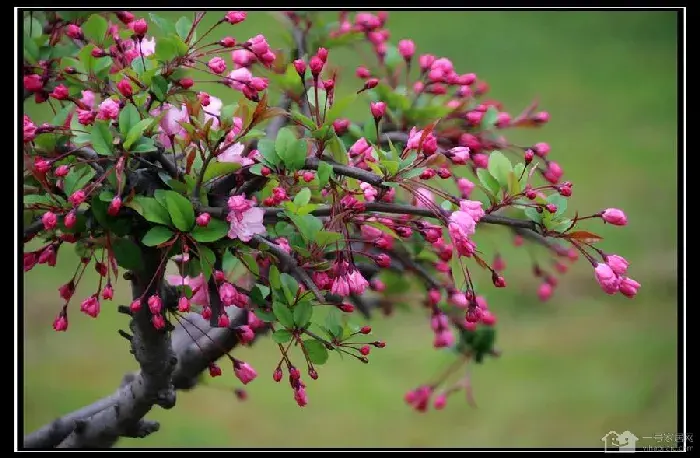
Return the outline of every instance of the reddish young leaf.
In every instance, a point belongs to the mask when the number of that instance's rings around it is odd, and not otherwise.
[[[595,243],[600,241],[604,238],[596,234],[586,231],[574,231],[568,234],[569,238],[585,242],[586,243]]]

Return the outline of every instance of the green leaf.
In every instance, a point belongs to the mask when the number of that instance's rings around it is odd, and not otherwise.
[[[149,125],[153,122],[153,118],[147,118],[138,122],[130,128],[128,133],[124,142],[124,148],[128,150],[134,142],[140,138]]]
[[[325,124],[331,125],[335,120],[341,117],[343,113],[357,98],[359,94],[353,93],[338,100],[336,100],[326,114],[325,120]]]
[[[313,242],[316,236],[323,226],[321,220],[312,215],[288,215],[306,241]]]
[[[164,207],[154,198],[137,195],[129,202],[124,205],[131,208],[132,208],[144,218],[148,221],[159,224],[168,225],[172,224],[168,210]]]
[[[560,216],[566,211],[568,203],[567,199],[559,194],[552,194],[547,197],[547,202],[552,203],[557,206],[557,210],[554,214],[555,217]]]
[[[370,226],[380,230],[386,234],[398,240],[400,238],[396,232],[394,230],[383,224],[378,222],[365,222],[364,225]]]
[[[301,207],[309,203],[311,196],[311,190],[307,187],[303,187],[297,194],[294,198],[293,202],[297,207]]]
[[[192,21],[188,17],[184,16],[179,19],[175,25],[176,30],[178,35],[185,41],[192,27]]]
[[[223,162],[214,161],[209,163],[205,172],[203,176],[203,182],[206,182],[212,179],[226,175],[238,171],[243,166],[239,163]]]
[[[135,125],[140,121],[140,116],[136,108],[132,103],[128,103],[120,113],[119,118],[119,131],[122,136],[126,136],[131,128]]]
[[[50,124],[54,126],[62,126],[65,122],[71,112],[74,108],[72,104],[68,104],[60,109],[56,115],[55,115]]]
[[[462,267],[461,261],[461,257],[455,248],[450,264],[453,281],[456,289],[461,290],[464,288],[466,283],[464,271]]]
[[[336,308],[332,308],[328,313],[325,320],[325,324],[329,331],[333,337],[340,337],[342,334],[343,327],[342,327],[340,311]]]
[[[230,275],[241,262],[235,257],[231,251],[227,249],[224,252],[222,258],[222,269],[225,274]]]
[[[266,303],[265,298],[267,298],[270,292],[269,288],[265,286],[260,284],[256,284],[251,290],[250,297],[254,304],[261,306],[264,306]]]
[[[290,127],[283,127],[279,132],[275,140],[275,150],[278,156],[284,158],[288,149],[297,141],[297,138],[293,131]]]
[[[280,273],[277,267],[278,266],[272,265],[269,270],[268,278],[269,280],[270,287],[274,289],[280,289],[281,287]]]
[[[171,239],[174,234],[171,230],[163,226],[154,226],[146,233],[142,239],[142,243],[147,246],[156,246],[161,244]]]
[[[488,170],[480,167],[477,171],[477,176],[483,187],[495,197],[500,189],[500,186],[497,180],[490,174]]]
[[[154,196],[162,204],[161,198],[163,200],[170,216],[175,227],[181,231],[188,231],[193,227],[195,220],[194,210],[191,201],[174,191],[166,190],[156,190]]]
[[[548,225],[547,229],[553,231],[562,232],[566,230],[571,226],[572,220],[567,218],[566,219],[562,219],[560,220],[556,219],[552,221],[552,223]]]
[[[207,247],[200,244],[198,246],[200,262],[200,267],[206,282],[211,276],[213,271],[215,260],[215,255],[213,251]]]
[[[542,213],[537,212],[537,210],[533,207],[529,207],[524,210],[525,215],[531,220],[537,223],[541,223],[543,218]]]
[[[484,114],[480,125],[482,130],[489,130],[493,128],[498,118],[498,113],[499,113],[498,109],[493,106],[490,106]]]
[[[318,100],[319,112],[323,112],[323,108],[325,107],[327,100],[326,90],[319,88],[317,92],[318,92]],[[314,88],[310,87],[307,91],[306,95],[308,100],[309,106],[316,107],[316,102]]]
[[[308,356],[309,360],[314,364],[321,365],[325,363],[328,359],[329,355],[325,345],[317,340],[313,339],[308,339],[303,341],[304,347]]]
[[[113,137],[109,125],[107,121],[96,121],[91,131],[90,137],[93,148],[99,155],[111,155],[113,152],[112,146]]]
[[[257,148],[261,155],[264,159],[267,164],[271,167],[277,166],[280,162],[280,156],[276,152],[276,143],[270,139],[265,138],[258,141]]]
[[[289,342],[292,338],[292,333],[286,329],[279,329],[272,334],[272,339],[275,343],[282,344]]]
[[[141,137],[131,146],[130,151],[133,153],[144,153],[148,152],[157,151],[158,149],[154,142],[153,138],[145,137]]]
[[[89,40],[102,44],[108,29],[108,22],[105,18],[98,14],[92,14],[86,22],[82,24],[81,28],[85,37]]]
[[[137,271],[141,270],[143,263],[141,251],[137,245],[129,239],[123,238],[117,238],[111,240],[111,245],[113,252],[118,264],[124,268],[130,270]]]
[[[64,179],[63,184],[63,189],[67,196],[69,196],[86,185],[95,175],[95,171],[89,166],[81,166],[71,167],[69,172]]]
[[[162,31],[164,35],[168,35],[176,32],[175,27],[170,20],[164,18],[154,13],[149,13],[150,18],[152,22],[156,24]]]
[[[273,302],[273,312],[280,324],[286,328],[294,328],[294,322],[293,315],[290,309],[284,304],[280,302]]]
[[[331,152],[331,157],[337,162],[346,166],[349,162],[347,150],[344,143],[340,139],[334,132],[332,137],[327,143],[328,148]]]
[[[154,94],[159,101],[164,101],[167,95],[168,91],[168,82],[165,78],[160,75],[156,75],[152,78],[151,85],[151,89]]]
[[[259,276],[259,267],[256,260],[254,256],[249,253],[240,253],[239,256],[241,260],[248,270],[255,276]]]
[[[199,226],[195,226],[191,233],[192,236],[196,241],[206,243],[217,241],[226,236],[228,229],[228,225],[223,221],[212,218],[206,227]]]
[[[306,160],[308,147],[306,142],[301,138],[288,147],[284,154],[279,154],[285,164],[285,168],[290,171],[295,171],[303,168]]]
[[[81,49],[78,53],[78,57],[84,68],[86,72],[91,73],[93,72],[96,59],[92,55],[91,53],[95,46],[91,44],[88,44]]]
[[[490,153],[488,163],[488,170],[491,176],[499,183],[501,188],[508,188],[509,182],[509,174],[513,171],[510,161],[499,151],[494,151]]]
[[[344,237],[340,232],[321,231],[317,233],[314,241],[317,245],[322,247],[340,240]]]
[[[324,161],[319,161],[317,172],[317,178],[319,182],[319,187],[323,187],[327,184],[329,180],[333,175],[333,167],[328,163]]]
[[[32,38],[37,38],[42,36],[43,32],[43,28],[39,20],[35,17],[31,16],[24,17],[23,26],[24,26],[23,31],[27,37]]]
[[[406,172],[401,174],[401,175],[405,181],[406,180],[414,178],[418,176],[426,170],[426,167],[418,167],[409,170]]]
[[[370,116],[365,122],[363,128],[363,135],[369,143],[374,144],[377,142],[377,133],[374,118]]]
[[[300,329],[306,328],[309,324],[311,320],[313,312],[313,307],[310,301],[302,301],[297,304],[294,308],[293,315],[296,326]]]
[[[299,288],[298,282],[290,275],[286,273],[281,273],[280,278],[281,282],[283,291],[287,300],[289,304],[293,303]]]
[[[297,109],[293,109],[290,114],[291,119],[301,124],[310,130],[315,130],[316,126],[315,122],[310,118],[300,113]]]
[[[395,69],[402,61],[403,63],[403,58],[398,51],[397,47],[393,44],[387,43],[386,46],[386,53],[384,57],[384,64],[391,70]]]
[[[157,39],[155,51],[155,56],[159,61],[163,61],[165,62],[173,60],[174,58],[178,56],[178,48],[176,43],[171,38],[165,37]]]

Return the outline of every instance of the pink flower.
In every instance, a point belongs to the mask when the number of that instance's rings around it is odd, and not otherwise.
[[[148,25],[145,20],[146,19],[141,18],[141,19],[134,20],[129,23],[128,27],[133,30],[136,35],[142,36],[146,34],[148,29]]]
[[[62,331],[66,331],[68,327],[68,323],[67,316],[62,311],[56,318],[53,323],[53,329],[60,332]]]
[[[331,288],[331,293],[343,297],[347,297],[350,293],[350,287],[346,276],[339,276],[333,280]]]
[[[425,153],[429,153],[432,154],[437,148],[437,140],[435,136],[431,133],[427,134],[424,140],[422,145],[419,144],[423,135],[423,130],[418,131],[416,127],[413,127],[409,133],[409,138],[405,148],[410,149],[418,149],[420,145]]]
[[[621,294],[629,298],[635,297],[641,285],[636,281],[628,277],[622,277],[619,289]]]
[[[24,88],[28,90],[33,92],[40,91],[43,87],[43,81],[40,75],[36,74],[33,74],[24,76],[23,81]]]
[[[250,45],[249,49],[257,56],[261,56],[270,51],[270,47],[265,38],[263,34],[259,34],[249,40],[248,42]]]
[[[182,313],[187,313],[190,309],[190,302],[188,298],[184,296],[181,296],[178,301],[178,311]]]
[[[47,211],[47,212],[43,214],[41,219],[45,230],[50,230],[55,228],[57,224],[57,215],[51,211]]]
[[[205,227],[210,223],[211,217],[209,213],[202,213],[196,217],[195,221],[198,226]]]
[[[463,200],[460,203],[460,210],[469,214],[476,223],[485,215],[482,202],[479,201]]]
[[[237,294],[237,292],[234,287],[234,286],[227,282],[224,282],[219,288],[219,295],[222,302],[226,307],[232,305]]]
[[[622,210],[615,208],[607,208],[602,214],[602,219],[606,222],[614,225],[623,226],[627,225],[627,218],[625,214]]]
[[[413,41],[409,39],[404,39],[399,41],[397,47],[399,52],[404,59],[408,61],[412,58],[415,52],[416,47]]]
[[[245,385],[246,385],[257,377],[257,373],[250,365],[242,361],[234,360],[234,372],[237,378]]]
[[[257,60],[256,56],[251,52],[245,49],[237,49],[231,53],[232,60],[236,66],[241,67],[247,67]]]
[[[549,144],[541,142],[534,145],[532,149],[537,155],[541,157],[545,157],[550,151],[551,149]]]
[[[55,89],[51,92],[50,96],[58,100],[64,100],[69,97],[69,92],[67,87],[61,84],[54,88]]]
[[[81,91],[82,96],[80,100],[81,102],[82,103],[91,108],[95,106],[95,95],[92,91],[86,90],[82,90],[84,91]]]
[[[291,254],[292,250],[288,240],[287,239],[283,237],[278,237],[280,238],[275,239],[275,243],[284,251],[288,254]]]
[[[152,316],[151,321],[155,329],[159,330],[164,328],[166,324],[165,321],[164,317],[160,314],[156,314]]]
[[[466,296],[463,292],[455,291],[450,294],[448,299],[449,303],[459,308],[465,308],[469,305],[469,301],[468,301]]]
[[[365,201],[369,202],[373,202],[378,192],[371,184],[365,182],[361,182],[359,187],[363,190],[364,198],[365,196]]]
[[[232,239],[238,238],[245,242],[250,241],[254,234],[264,234],[266,230],[263,222],[264,210],[258,207],[253,206],[255,202],[251,200],[246,200],[243,194],[238,196],[231,196],[228,201],[229,213],[226,218],[230,223],[230,228],[227,236]]]
[[[158,295],[152,295],[148,298],[147,303],[152,314],[159,314],[162,310],[162,301]]]
[[[435,409],[438,410],[442,410],[446,405],[446,400],[447,396],[443,393],[442,393],[436,397],[433,403]]]
[[[547,179],[550,183],[555,184],[560,180],[563,174],[563,171],[559,165],[559,164],[553,161],[549,161],[547,164],[547,168],[544,174],[545,179]]]
[[[628,261],[624,258],[620,256],[616,255],[610,255],[606,257],[606,262],[610,267],[619,277],[625,274],[627,270],[629,265]]]
[[[470,157],[469,153],[470,149],[467,147],[455,147],[450,150],[451,155],[450,158],[452,162],[459,165],[463,165],[467,163],[467,161]]]
[[[362,294],[369,285],[368,281],[363,277],[359,270],[354,269],[347,276],[348,284],[351,292],[355,294]]]
[[[238,163],[244,166],[253,164],[253,160],[249,158],[242,156],[245,149],[245,144],[238,142],[240,143],[235,143],[218,155],[216,157],[216,161],[224,163]]]
[[[81,303],[80,310],[84,313],[94,318],[97,317],[100,312],[100,303],[96,295],[93,295],[86,299]]]
[[[298,406],[302,407],[306,406],[308,402],[308,398],[304,387],[300,385],[294,389],[294,398],[298,405]]]
[[[471,213],[461,210],[452,213],[449,220],[448,227],[451,237],[463,238],[467,238],[475,233],[476,223]]]
[[[216,74],[222,74],[226,69],[226,63],[222,58],[218,57],[215,57],[210,60],[209,59],[208,65],[209,69]]]
[[[244,325],[236,329],[239,339],[243,345],[251,342],[255,339],[255,334],[252,328],[248,325]]]
[[[357,156],[364,155],[373,148],[371,146],[363,136],[350,147],[348,151],[350,156],[353,157]]]
[[[75,207],[77,207],[83,203],[85,201],[86,197],[85,193],[83,189],[79,189],[72,193],[68,198],[68,201]]]
[[[372,115],[375,119],[380,119],[385,115],[386,109],[386,104],[383,102],[370,102],[370,110]]]
[[[155,53],[156,41],[154,36],[149,39],[143,39],[139,42],[139,46],[140,52],[145,58]]]
[[[544,302],[548,300],[551,296],[553,292],[553,288],[552,287],[549,283],[545,282],[539,286],[537,293],[540,300]]]
[[[440,331],[436,333],[433,344],[434,348],[443,348],[450,347],[454,344],[455,340],[455,336],[449,328],[445,328]]]
[[[23,126],[23,137],[24,143],[32,141],[35,137],[37,128],[32,122],[28,115],[24,115]]]
[[[613,294],[618,291],[620,284],[620,279],[611,268],[610,266],[604,263],[599,263],[595,268],[595,275],[598,282],[603,290],[608,294]]]
[[[246,67],[241,67],[230,72],[228,76],[230,88],[231,87],[236,90],[241,91],[246,87],[246,84],[250,82],[252,78],[252,74]]]
[[[119,103],[112,99],[106,99],[99,105],[98,110],[97,119],[106,120],[112,120],[117,119],[120,111]]]
[[[78,108],[76,111],[78,116],[78,120],[80,124],[85,126],[90,125],[95,121],[96,113],[90,110],[84,110]]]
[[[188,286],[192,289],[193,293],[191,300],[196,305],[209,306],[209,300],[208,287],[203,274],[201,274],[196,277],[182,277],[178,275],[169,275],[166,277],[169,284],[175,286]]]
[[[245,20],[247,15],[245,11],[229,11],[225,16],[225,21],[233,25],[237,24],[244,21]]]
[[[477,186],[472,182],[465,178],[459,178],[456,183],[461,195],[464,199],[468,199],[469,196],[473,190]]]
[[[127,78],[124,78],[117,83],[117,88],[121,94],[125,97],[131,97],[133,94],[133,90],[132,86],[130,82]]]
[[[166,108],[165,114],[160,122],[160,126],[161,132],[167,136],[172,136],[181,135],[186,132],[180,123],[189,121],[189,116],[186,105],[183,104],[180,109],[169,105]]]

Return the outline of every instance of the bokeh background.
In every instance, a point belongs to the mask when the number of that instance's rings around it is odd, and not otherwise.
[[[156,408],[148,417],[161,422],[161,431],[143,440],[122,439],[118,446],[245,447],[269,446],[290,447],[455,447],[602,446],[601,437],[609,431],[631,431],[639,438],[677,432],[677,130],[676,14],[671,12],[592,12],[424,11],[391,13],[388,25],[393,40],[409,37],[415,40],[419,52],[451,57],[459,73],[474,72],[491,85],[490,97],[502,100],[509,111],[516,114],[536,97],[553,118],[544,129],[508,134],[522,144],[547,141],[575,191],[568,208],[589,214],[610,206],[623,207],[629,218],[629,227],[587,226],[605,237],[601,248],[624,255],[631,263],[630,272],[643,286],[633,302],[619,295],[610,298],[597,287],[589,264],[576,262],[549,303],[539,303],[526,249],[514,247],[505,229],[483,249],[499,249],[507,259],[508,289],[488,288],[487,298],[499,318],[498,345],[504,355],[472,369],[477,408],[470,407],[461,394],[450,399],[444,411],[417,414],[403,403],[404,392],[426,381],[451,361],[452,355],[432,349],[432,335],[422,310],[402,311],[389,319],[372,319],[374,334],[388,342],[386,349],[373,352],[369,366],[333,357],[320,371],[320,380],[308,382],[309,406],[298,409],[286,384],[275,384],[271,376],[278,350],[266,339],[251,348],[236,350],[236,355],[256,367],[261,376],[247,388],[249,399],[240,403],[230,391],[238,384],[227,361],[221,361],[226,374],[190,392],[178,394],[178,404],[171,412]],[[70,252],[60,254],[56,268],[38,266],[24,277],[24,426],[26,432],[114,391],[124,373],[137,367],[116,329],[126,328],[127,319],[106,302],[98,320],[72,311],[69,333],[55,333],[50,325],[61,304],[56,289],[70,277],[77,258]],[[246,22],[212,35],[220,39],[227,32],[240,40],[264,32],[273,46],[282,46],[285,36],[278,22],[265,12],[250,12]],[[360,56],[348,50],[331,53],[331,62],[344,68],[340,91],[355,84],[352,74]],[[129,291],[124,285],[118,287],[114,304],[128,303]],[[39,119],[49,116],[28,101],[27,112]],[[231,94],[217,87],[210,92],[228,101]],[[220,12],[211,12],[203,23],[206,27],[218,19]],[[89,296],[88,280],[75,297]],[[182,12],[159,13],[176,21]],[[657,445],[654,440],[643,439],[638,444]],[[364,115],[364,104],[351,113]]]

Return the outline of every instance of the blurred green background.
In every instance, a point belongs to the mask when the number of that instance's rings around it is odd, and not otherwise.
[[[507,133],[521,144],[547,141],[575,188],[569,207],[587,215],[613,205],[626,210],[630,226],[621,228],[590,223],[587,227],[605,237],[600,248],[625,256],[631,262],[630,275],[643,284],[636,300],[604,295],[595,282],[590,266],[581,260],[572,267],[549,303],[539,303],[525,248],[514,248],[504,228],[479,246],[485,251],[501,250],[509,264],[506,274],[509,286],[503,290],[485,289],[491,307],[498,315],[501,358],[473,368],[472,375],[478,409],[468,406],[462,393],[450,398],[444,411],[416,414],[402,400],[404,392],[426,381],[452,361],[452,355],[432,349],[432,335],[422,310],[400,312],[389,319],[373,318],[374,335],[388,342],[386,349],[373,351],[369,366],[334,357],[320,369],[319,381],[308,381],[309,406],[298,409],[287,384],[275,384],[271,376],[278,352],[268,339],[234,353],[256,367],[261,376],[247,388],[249,400],[238,402],[230,391],[238,384],[227,361],[221,361],[225,375],[189,393],[178,393],[178,404],[171,412],[156,408],[148,417],[161,422],[161,431],[143,440],[121,439],[119,446],[344,447],[454,447],[603,446],[600,438],[610,430],[633,432],[638,437],[677,432],[677,273],[676,14],[671,12],[535,12],[425,11],[390,13],[389,28],[394,42],[408,36],[416,41],[418,52],[450,57],[459,73],[474,72],[491,85],[489,97],[501,100],[514,115],[536,98],[553,120],[542,130]],[[116,328],[127,328],[127,319],[106,302],[97,321],[77,312],[79,299],[90,294],[91,281],[84,282],[73,303],[68,333],[55,333],[50,325],[61,304],[56,289],[72,275],[76,260],[72,253],[61,253],[55,269],[39,266],[24,277],[24,426],[26,432],[114,391],[125,372],[135,369],[135,364]],[[282,27],[266,12],[250,12],[246,22],[214,33],[215,39],[231,34],[241,41],[264,32],[273,46],[284,44]],[[356,52],[332,50],[329,61],[344,68],[344,89],[356,84],[351,72],[360,61]],[[120,284],[114,303],[128,303],[129,289]],[[203,23],[205,27],[217,20],[221,12],[211,12]],[[41,119],[42,113],[29,101],[28,114]],[[217,88],[212,93],[227,100],[231,93]],[[181,13],[165,12],[161,15],[176,19]],[[660,445],[645,438],[637,444]]]

